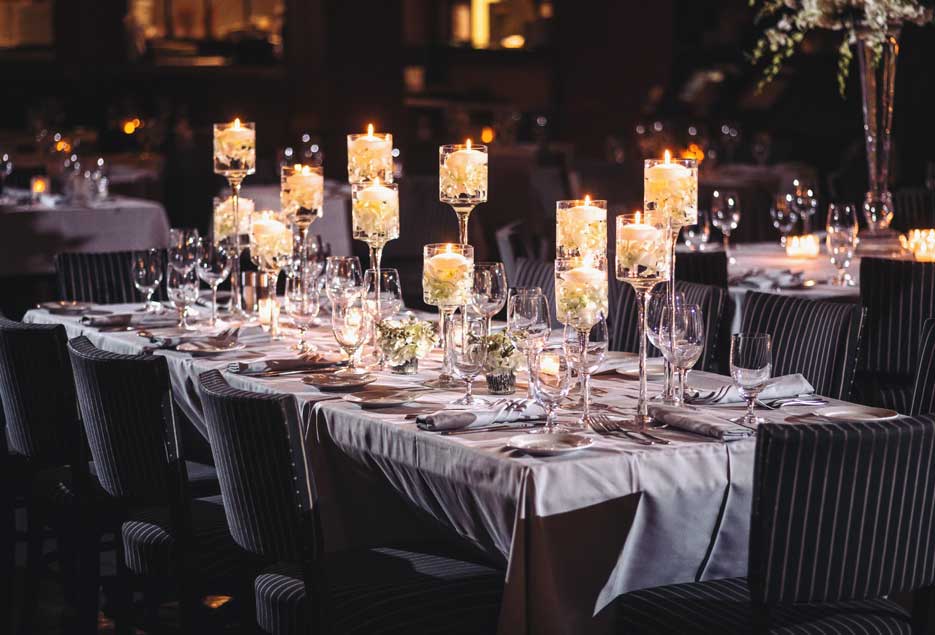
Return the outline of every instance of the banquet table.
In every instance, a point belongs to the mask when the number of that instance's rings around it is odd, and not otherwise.
[[[456,398],[456,392],[429,392],[412,406],[370,411],[304,384],[296,377],[252,378],[224,371],[231,384],[241,389],[294,395],[302,409],[305,445],[314,466],[326,524],[326,545],[360,546],[386,543],[403,524],[394,522],[395,507],[384,504],[381,494],[388,491],[430,526],[441,527],[473,545],[504,570],[506,583],[499,628],[500,634],[614,633],[613,600],[622,593],[651,586],[745,575],[755,442],[752,438],[726,443],[705,436],[669,429],[655,431],[670,441],[670,445],[641,445],[627,438],[594,435],[594,445],[570,455],[537,459],[505,450],[505,442],[516,430],[447,436],[419,429],[406,415],[435,411]],[[291,337],[276,342],[254,327],[241,334],[246,350],[201,358],[173,351],[154,351],[167,358],[176,399],[202,433],[204,426],[196,385],[199,372],[236,362],[293,356]],[[134,332],[106,332],[81,324],[80,319],[33,309],[24,317],[27,322],[64,324],[70,338],[84,334],[99,347],[118,353],[140,353],[151,343]],[[638,385],[613,372],[598,375],[592,385],[608,392],[596,400],[624,407],[634,405]],[[436,353],[421,362],[419,375],[405,376],[379,372],[377,385],[413,386],[436,375],[441,360]],[[320,350],[336,349],[329,330],[315,327],[309,337]],[[781,420],[807,411],[791,408],[762,413],[771,420]],[[104,307],[124,311],[136,308],[128,306]]]

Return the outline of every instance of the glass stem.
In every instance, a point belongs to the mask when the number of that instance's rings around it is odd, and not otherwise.
[[[464,245],[468,245],[468,224],[471,213],[473,209],[473,206],[466,207],[454,207],[459,223],[459,234],[460,244]]]
[[[240,219],[239,212],[239,197],[241,186],[241,180],[237,178],[229,178],[229,182],[232,192],[232,211],[234,230],[234,256],[230,274],[231,284],[231,294],[232,302],[231,307],[233,312],[239,314],[243,314],[243,306],[242,295],[240,289],[240,266],[241,244]]]
[[[378,246],[370,245],[370,258],[371,266],[374,270],[375,286],[375,300],[372,333],[372,343],[374,350],[374,356],[379,359],[376,324],[381,321],[381,288],[382,284],[381,275],[382,245]],[[382,370],[382,362],[379,362],[379,366]]]
[[[450,380],[452,376],[453,372],[452,358],[453,354],[453,342],[451,330],[453,318],[453,309],[446,307],[440,308],[441,315],[440,324],[440,333],[443,352],[443,361],[441,373],[441,378]]]
[[[722,229],[723,241],[723,245],[726,256],[730,259],[730,251],[729,236],[730,236],[729,232],[725,232],[724,233]]]
[[[546,433],[554,433],[556,426],[556,406],[550,405],[547,412]]]
[[[676,250],[678,235],[678,229],[670,230],[670,263],[667,304],[669,308],[669,342],[670,348],[674,344],[675,306],[676,293],[675,288],[675,272]],[[664,362],[665,376],[665,384],[663,396],[663,402],[667,404],[674,404],[676,387],[676,380],[674,368],[666,358]],[[644,342],[641,338],[641,347]],[[641,328],[643,323],[641,319]]]
[[[211,287],[212,293],[211,316],[210,324],[213,328],[216,324],[217,312],[217,284],[212,284]]]
[[[676,395],[676,406],[680,407],[684,406],[685,383],[686,379],[686,370],[679,368],[678,371],[678,385]]]
[[[755,394],[748,398],[747,410],[746,417],[745,417],[748,424],[752,425],[756,423],[755,406],[756,398]]]
[[[589,330],[578,330],[579,360],[582,390],[582,423],[588,425],[590,421],[590,373],[588,369],[588,354]]]
[[[267,287],[269,296],[270,318],[270,336],[274,339],[278,339],[280,335],[279,322],[279,317],[277,293],[276,287],[277,285],[278,272],[276,273],[269,272],[267,274]]]
[[[637,407],[637,416],[640,424],[642,426],[648,416],[646,368],[647,352],[646,338],[647,324],[647,308],[649,300],[649,294],[647,289],[637,290],[638,298],[639,349],[639,395]]]
[[[534,400],[535,396],[533,383],[535,370],[534,366],[535,362],[535,351],[529,348],[526,355],[527,359],[527,372],[528,376],[527,391],[527,400],[532,401]]]

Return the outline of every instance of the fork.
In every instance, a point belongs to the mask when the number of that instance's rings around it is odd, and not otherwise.
[[[611,430],[622,432],[628,435],[640,435],[652,443],[657,443],[663,445],[667,445],[671,442],[661,437],[654,435],[643,430],[631,430],[625,427],[621,421],[613,419],[606,415],[597,415],[592,418],[598,419],[600,424]]]
[[[643,438],[625,429],[617,427],[615,424],[612,424],[610,418],[603,415],[597,415],[591,417],[592,426],[595,426],[598,433],[610,436],[618,436],[622,435],[627,438],[642,445],[653,445],[655,442],[647,438]]]
[[[732,386],[727,384],[703,396],[698,396],[688,401],[694,405],[706,405],[716,403],[725,396],[731,387]]]

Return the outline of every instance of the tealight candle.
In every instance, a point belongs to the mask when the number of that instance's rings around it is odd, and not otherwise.
[[[214,204],[213,237],[216,242],[232,236],[249,235],[251,220],[255,209],[254,200],[238,197],[238,224],[235,228],[233,197],[228,197],[222,200],[215,197]]]
[[[658,283],[668,275],[670,268],[668,230],[665,218],[662,214],[644,214],[638,211],[617,216],[616,231],[616,270],[617,278],[641,286]]]
[[[251,174],[255,171],[256,137],[255,125],[251,122],[242,122],[237,117],[231,124],[214,124],[214,171],[219,174],[226,175],[242,175]]]
[[[587,195],[584,200],[564,200],[556,202],[556,241],[557,257],[562,258],[590,255],[606,255],[607,245],[607,203],[603,200],[592,200]]]
[[[395,184],[383,184],[378,180],[371,184],[356,184],[352,186],[352,222],[354,238],[367,242],[373,246],[382,246],[388,241],[399,237],[399,211],[398,188]]]
[[[48,193],[50,189],[50,185],[49,178],[44,176],[33,176],[30,181],[30,186],[31,198],[33,203],[39,203],[41,195]]]
[[[542,353],[539,358],[539,372],[548,375],[557,376],[560,372],[561,365],[559,355],[547,353]]]
[[[392,135],[389,133],[375,133],[373,124],[368,124],[368,130],[366,134],[347,134],[348,154],[348,179],[351,184],[372,181],[379,179],[385,182],[393,182]]]
[[[797,236],[788,236],[785,249],[788,257],[797,258],[816,258],[820,252],[820,243],[818,237],[814,234],[808,234]]]
[[[252,232],[251,251],[261,269],[268,271],[278,271],[284,259],[290,256],[292,252],[292,231],[286,224],[276,219],[272,212],[262,212],[252,223]]]
[[[676,228],[697,223],[697,190],[698,184],[697,163],[692,159],[684,159],[672,160],[670,152],[666,150],[662,161],[651,159],[644,162],[644,207],[646,211],[659,211],[667,215],[671,227]]]
[[[296,164],[292,166],[283,166],[281,172],[281,183],[280,200],[283,213],[287,214],[292,221],[303,227],[312,223],[322,215],[324,186],[323,169],[319,166],[312,166]]]

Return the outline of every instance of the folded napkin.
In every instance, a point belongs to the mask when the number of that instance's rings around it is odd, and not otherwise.
[[[759,394],[757,398],[763,400],[790,398],[805,394],[814,394],[814,389],[802,374],[791,374],[771,378],[767,385]],[[721,378],[719,384],[708,381],[704,381],[702,377],[692,378],[691,387],[699,391],[704,397],[707,392],[716,390],[727,382]],[[708,403],[741,403],[746,402],[741,396],[738,388],[732,385],[720,399]]]
[[[234,372],[242,374],[255,374],[267,372],[283,372],[321,369],[325,365],[334,364],[340,361],[340,357],[334,354],[310,353],[301,358],[269,359],[248,363],[242,362],[237,365],[238,369]]]
[[[741,425],[733,423],[710,410],[702,410],[696,407],[688,406],[681,408],[658,405],[649,407],[649,413],[655,419],[676,429],[688,431],[693,433],[718,439],[727,442],[739,440],[753,435],[756,431]]]
[[[481,428],[498,423],[518,422],[541,419],[545,417],[545,410],[536,404],[527,404],[522,411],[507,411],[506,407],[486,410],[473,410],[453,409],[441,410],[434,413],[418,416],[416,420],[419,427],[425,430],[436,431],[451,430],[469,428]]]
[[[786,270],[773,273],[761,271],[736,277],[731,280],[731,286],[743,286],[766,291],[776,288],[788,289],[801,287],[804,280],[804,271],[794,271]]]
[[[156,328],[174,325],[178,321],[172,317],[154,315],[127,313],[115,313],[113,314],[99,316],[91,315],[86,315],[81,318],[80,322],[85,325],[98,328],[107,327],[138,326],[143,327]]]

